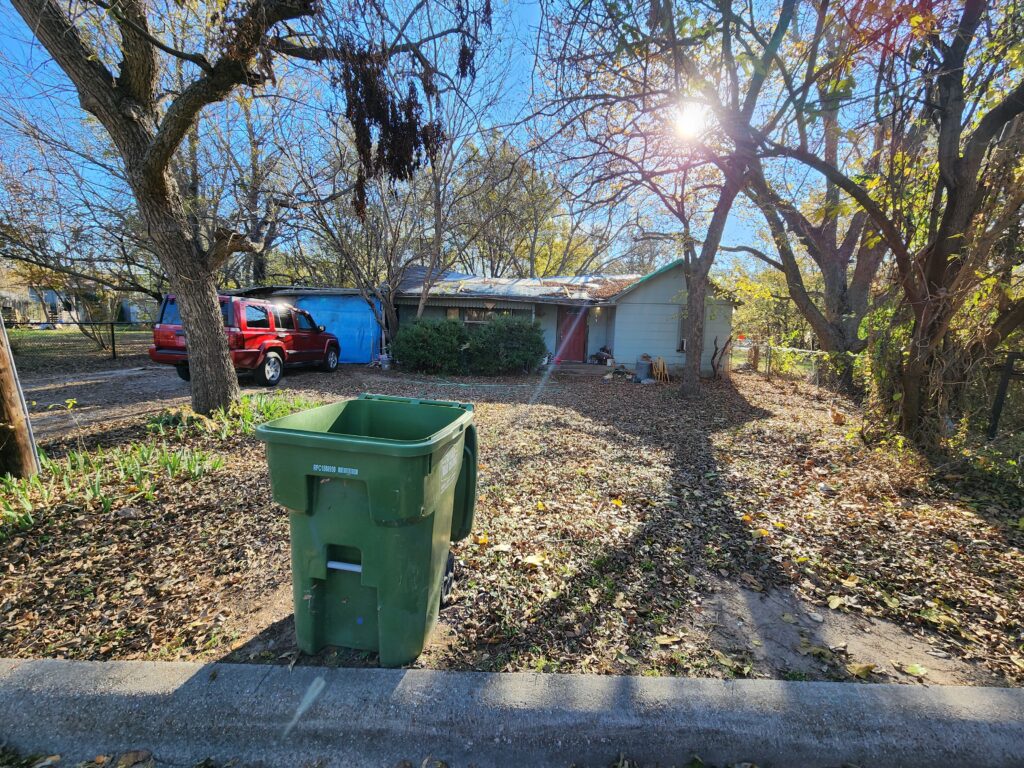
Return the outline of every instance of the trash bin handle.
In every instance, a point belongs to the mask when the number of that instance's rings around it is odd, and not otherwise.
[[[359,397],[360,400],[373,400],[415,404],[431,405],[457,408],[470,411],[474,410],[472,403],[464,403],[452,401],[447,401],[417,398],[412,398],[396,396],[362,393]]]
[[[462,509],[453,511],[453,527],[451,535],[451,542],[460,541],[470,534],[474,520],[477,475],[476,454],[467,441],[463,449],[463,462],[466,469],[466,480],[465,497],[461,500],[465,503]],[[456,521],[456,512],[460,515]]]
[[[360,564],[329,560],[326,565],[329,570],[334,570],[358,573],[362,573],[362,565]]]

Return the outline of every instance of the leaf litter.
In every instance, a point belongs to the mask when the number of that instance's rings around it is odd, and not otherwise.
[[[1024,629],[1019,608],[1024,580],[1020,489],[955,485],[910,452],[864,444],[830,416],[834,396],[811,386],[735,374],[732,383],[705,382],[700,399],[682,400],[673,387],[641,387],[558,373],[532,405],[534,378],[487,383],[411,380],[395,373],[302,376],[286,381],[311,399],[324,400],[370,391],[475,402],[481,449],[476,522],[472,536],[454,547],[458,574],[451,600],[441,611],[438,637],[417,664],[436,668],[717,676],[779,675],[781,669],[750,662],[750,651],[762,641],[717,648],[705,610],[716,579],[726,579],[755,594],[788,588],[812,609],[804,615],[818,622],[834,611],[894,622],[944,656],[977,664],[1011,685],[1024,679]],[[108,510],[55,496],[34,510],[35,525],[0,542],[4,576],[0,591],[0,654],[16,657],[202,659],[296,663],[286,609],[269,616],[267,606],[291,590],[287,514],[272,503],[262,448],[248,433],[229,436],[187,429],[173,439],[222,457],[223,466],[193,480],[162,483],[152,500],[117,501]],[[102,425],[46,447],[55,457],[78,441],[88,448],[155,439],[142,416]],[[883,669],[811,643],[804,650],[824,664],[821,677],[876,680]],[[298,663],[374,663],[371,655],[334,652]],[[897,659],[903,682],[912,682],[922,659]],[[130,488],[113,482],[109,493],[118,500],[133,496]],[[799,617],[786,613],[780,620],[794,626]]]

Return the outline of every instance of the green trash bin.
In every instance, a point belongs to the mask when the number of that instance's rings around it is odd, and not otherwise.
[[[294,611],[298,648],[311,655],[329,644],[378,652],[382,667],[408,665],[420,654],[437,618],[450,543],[466,537],[471,531],[475,501],[477,443],[472,404],[362,394],[359,398],[300,412],[259,425],[256,436],[265,443],[274,500],[290,510]]]

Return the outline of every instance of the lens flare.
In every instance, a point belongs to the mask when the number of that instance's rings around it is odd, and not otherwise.
[[[685,141],[693,140],[701,136],[706,130],[708,123],[708,111],[704,105],[688,101],[677,109],[673,118],[673,127],[676,134],[679,138]]]

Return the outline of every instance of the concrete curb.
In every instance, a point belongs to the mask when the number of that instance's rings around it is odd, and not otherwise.
[[[149,749],[161,764],[190,765],[205,757],[251,766],[394,766],[405,759],[418,766],[430,755],[453,766],[606,766],[620,754],[644,764],[685,765],[694,754],[715,765],[751,760],[761,767],[858,765],[873,768],[960,765],[999,768],[1024,766],[1024,690],[1012,689],[658,678],[436,672],[425,670],[334,669],[246,665],[143,662],[0,661],[0,738],[21,751],[63,754],[64,764],[132,749]]]

